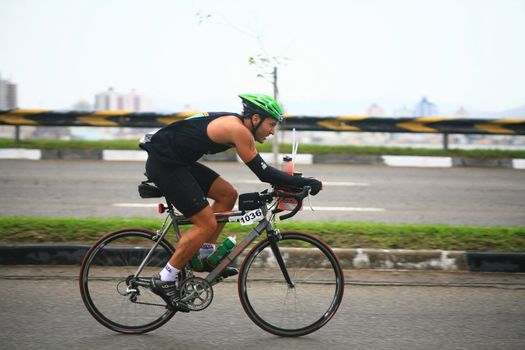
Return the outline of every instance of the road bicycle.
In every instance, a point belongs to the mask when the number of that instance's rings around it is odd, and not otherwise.
[[[255,324],[266,331],[279,336],[303,336],[319,329],[332,319],[342,301],[344,289],[344,274],[337,257],[329,246],[318,238],[306,233],[296,232],[280,232],[276,227],[276,215],[282,211],[278,205],[283,201],[296,203],[295,207],[287,213],[279,216],[280,221],[291,218],[300,210],[309,192],[308,186],[295,192],[274,187],[263,191],[240,195],[239,210],[215,214],[218,223],[238,223],[251,226],[251,230],[220,262],[212,271],[201,277],[202,273],[195,273],[189,264],[181,271],[178,279],[179,301],[173,305],[168,305],[151,290],[151,277],[160,271],[176,249],[166,238],[168,231],[174,231],[177,239],[181,236],[180,226],[192,224],[189,219],[179,214],[169,202],[158,204],[158,212],[167,214],[160,229],[155,232],[140,228],[128,228],[109,233],[100,238],[87,252],[81,264],[79,282],[82,299],[89,312],[101,324],[114,331],[129,334],[137,334],[152,331],[169,321],[179,311],[202,311],[212,303],[214,293],[213,286],[225,280],[220,273],[227,267],[237,266],[237,258],[241,260],[237,283],[239,298],[245,312]],[[165,196],[147,179],[139,185],[139,192],[142,198],[160,198]]]

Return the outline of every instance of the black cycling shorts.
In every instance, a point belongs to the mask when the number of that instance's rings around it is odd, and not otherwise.
[[[159,161],[152,157],[148,157],[146,164],[146,172],[149,177],[161,191],[169,202],[186,217],[192,217],[210,204],[206,198],[213,183],[219,176],[215,171],[199,163],[195,163],[190,165],[168,165]]]

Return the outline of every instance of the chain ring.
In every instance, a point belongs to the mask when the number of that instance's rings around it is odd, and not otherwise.
[[[199,311],[203,310],[208,307],[211,303],[213,299],[213,290],[211,284],[206,280],[202,278],[193,276],[186,279],[181,283],[180,288],[180,295],[181,299],[180,302],[185,304],[190,311]]]

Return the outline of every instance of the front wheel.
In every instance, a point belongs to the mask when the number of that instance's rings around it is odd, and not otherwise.
[[[174,315],[175,311],[166,307],[166,303],[150,290],[150,280],[154,273],[158,273],[173,254],[174,249],[170,243],[164,240],[160,242],[145,265],[140,276],[136,275],[137,270],[154,244],[155,233],[142,229],[125,229],[110,233],[103,237],[88,250],[81,265],[79,280],[81,296],[85,305],[94,318],[103,325],[114,331],[125,333],[142,333],[150,331],[159,327],[165,323]]]
[[[241,303],[244,309],[253,322],[266,331],[281,336],[302,336],[315,331],[324,326],[334,315],[342,300],[344,289],[344,274],[337,258],[329,246],[317,238],[305,233],[293,232],[281,233],[282,238],[269,237],[258,243],[247,255],[243,262],[239,273],[238,288]]]

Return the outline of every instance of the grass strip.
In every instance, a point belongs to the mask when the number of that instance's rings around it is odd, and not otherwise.
[[[480,227],[441,225],[422,225],[340,222],[283,222],[276,226],[282,231],[303,231],[316,235],[335,248],[411,249],[416,250],[428,249],[481,251],[518,252],[525,252],[525,227]],[[139,227],[154,230],[158,229],[162,223],[162,219],[126,218],[52,218],[30,217],[0,217],[0,243],[20,244],[41,243],[92,243],[105,233],[128,227]],[[240,241],[252,227],[229,223],[221,235],[220,240],[235,234]],[[168,236],[173,240],[173,233]],[[183,231],[189,227],[185,226]]]
[[[320,155],[335,154],[358,155],[399,155],[464,157],[475,158],[525,158],[525,150],[511,150],[481,149],[467,150],[453,149],[445,150],[441,149],[398,147],[366,146],[343,145],[337,146],[305,144],[301,144],[300,149],[301,153],[308,153]],[[55,140],[33,139],[22,140],[17,144],[15,140],[2,138],[0,141],[0,148],[25,148],[48,149],[75,149],[98,150],[110,149],[113,150],[139,150],[138,144],[138,140],[117,140],[97,141],[75,140]],[[272,152],[272,147],[271,143],[264,143],[266,144],[257,145],[257,149],[261,152]],[[284,153],[291,153],[291,144],[280,144],[280,151]]]

